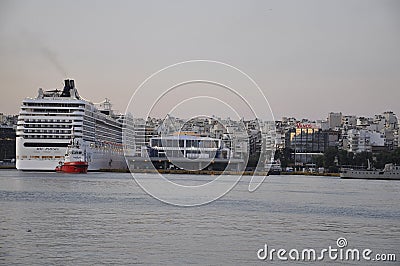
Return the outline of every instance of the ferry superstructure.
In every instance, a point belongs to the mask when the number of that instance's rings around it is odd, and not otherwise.
[[[66,150],[72,139],[79,139],[81,143],[81,149],[85,154],[89,165],[87,170],[114,169],[126,169],[122,139],[122,129],[126,115],[114,115],[108,100],[98,106],[80,97],[76,88],[74,80],[66,80],[63,90],[54,90],[44,91],[40,87],[37,97],[24,99],[21,106],[17,124],[16,139],[16,167],[20,170],[35,170],[54,171],[55,167],[64,159]]]

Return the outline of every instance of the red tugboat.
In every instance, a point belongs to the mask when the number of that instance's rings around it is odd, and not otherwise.
[[[79,141],[72,138],[72,142],[69,146],[68,144],[67,150],[65,156],[64,162],[60,161],[59,165],[55,168],[56,172],[75,173],[87,173],[88,167],[88,163],[85,157],[85,152],[83,152],[80,148]]]

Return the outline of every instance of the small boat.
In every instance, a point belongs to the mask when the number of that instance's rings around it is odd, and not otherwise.
[[[279,159],[277,161],[273,160],[269,163],[265,165],[266,170],[267,168],[268,174],[269,175],[280,175],[282,171],[281,163]]]
[[[65,153],[64,162],[60,161],[58,166],[55,169],[56,172],[73,173],[87,173],[88,167],[88,163],[86,159],[86,153],[80,148],[79,141],[76,139],[72,139],[71,143],[67,148],[66,155]]]

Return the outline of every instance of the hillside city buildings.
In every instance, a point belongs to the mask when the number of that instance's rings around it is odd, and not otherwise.
[[[167,156],[182,156],[186,158],[197,158],[206,156],[229,160],[230,159],[242,160],[248,157],[257,156],[263,150],[270,150],[285,151],[296,164],[301,165],[313,163],[316,156],[322,155],[330,146],[353,153],[390,151],[400,147],[400,139],[398,119],[393,112],[388,111],[371,117],[358,116],[332,112],[324,119],[314,121],[307,119],[299,119],[292,117],[283,117],[279,120],[274,121],[244,120],[237,121],[229,119],[213,118],[198,118],[187,121],[169,116],[165,119],[151,118],[134,118],[134,130],[131,139],[134,143],[134,156],[138,158],[148,156],[160,158]],[[0,161],[15,159],[15,134],[16,116],[0,114]],[[200,149],[208,151],[208,155],[201,155]],[[172,147],[179,147],[180,154]]]
[[[360,117],[352,115],[344,115],[341,113],[329,113],[325,120],[311,121],[307,119],[298,120],[294,118],[284,118],[280,121],[276,121],[277,129],[277,148],[282,149],[289,148],[292,156],[296,162],[303,164],[313,162],[314,155],[322,155],[328,147],[336,147],[340,150],[344,150],[353,153],[390,151],[398,148],[400,144],[399,137],[399,129],[398,120],[396,116],[393,112],[389,111],[382,114],[378,114],[373,117]]]

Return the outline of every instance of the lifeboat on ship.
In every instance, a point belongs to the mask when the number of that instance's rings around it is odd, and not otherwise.
[[[73,173],[87,173],[88,167],[88,163],[86,159],[86,153],[80,148],[79,141],[75,139],[73,139],[71,144],[69,145],[68,145],[66,153],[64,159],[64,161],[60,161],[58,166],[55,169],[56,172]]]

